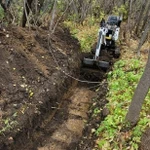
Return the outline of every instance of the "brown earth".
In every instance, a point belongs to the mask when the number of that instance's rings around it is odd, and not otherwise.
[[[12,145],[17,141],[26,139],[39,125],[48,113],[52,113],[54,111],[54,107],[57,107],[64,94],[72,83],[72,79],[65,76],[63,72],[69,73],[69,74],[77,77],[79,73],[80,64],[79,53],[80,47],[77,40],[71,38],[69,31],[60,27],[59,27],[54,35],[50,37],[51,41],[50,46],[48,43],[48,31],[40,29],[33,30],[23,29],[18,27],[10,27],[0,31],[0,97],[0,149],[3,150],[12,149]],[[51,57],[53,53],[54,57]],[[59,67],[61,67],[61,71]]]

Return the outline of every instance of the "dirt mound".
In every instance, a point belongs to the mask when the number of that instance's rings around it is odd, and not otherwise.
[[[59,27],[54,35],[50,37],[50,45],[48,39],[49,34],[47,30],[38,29],[34,30],[23,29],[18,27],[10,27],[0,32],[0,98],[0,149],[3,150],[12,149],[11,147],[16,141],[20,140],[20,143],[25,137],[30,137],[30,133],[34,132],[47,113],[53,112],[53,107],[57,107],[62,96],[67,90],[69,86],[72,82],[72,79],[65,76],[64,71],[76,77],[79,73],[80,61],[79,53],[80,47],[77,40],[73,39],[70,35],[69,30]]]

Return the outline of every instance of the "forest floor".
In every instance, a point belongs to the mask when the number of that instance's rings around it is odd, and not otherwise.
[[[81,56],[79,43],[76,39],[72,38],[68,30],[60,27],[56,31],[50,38],[47,30],[41,29],[24,29],[12,26],[11,27],[0,30],[0,111],[0,150],[92,150],[96,137],[93,133],[94,128],[95,129],[108,113],[107,110],[102,111],[98,116],[93,116],[93,111],[98,107],[102,109],[107,102],[106,98],[107,90],[106,71],[99,70],[91,81],[97,81],[102,82],[97,84],[82,83],[69,77],[71,76],[78,79],[85,80],[90,80],[92,77],[84,74],[81,69]],[[108,57],[110,59],[109,54]]]

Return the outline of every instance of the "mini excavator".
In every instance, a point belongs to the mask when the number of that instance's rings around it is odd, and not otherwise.
[[[101,53],[103,50],[108,52],[112,52],[110,53],[113,54],[113,57],[118,58],[120,55],[120,50],[116,45],[116,41],[117,41],[119,37],[120,27],[122,21],[122,17],[118,16],[111,15],[111,17],[110,15],[105,23],[105,21],[103,18],[100,23],[100,28],[98,32],[98,39],[97,43],[96,48],[93,53],[92,56],[92,58],[84,57],[83,60],[83,64],[86,66],[91,66],[91,67],[96,65],[97,67],[101,68],[105,68],[105,69],[109,68],[110,64],[110,62],[109,61],[101,60],[100,57],[102,53]]]

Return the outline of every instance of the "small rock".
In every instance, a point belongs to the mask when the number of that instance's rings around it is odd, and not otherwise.
[[[96,131],[93,127],[91,130],[91,133],[94,133]]]
[[[39,101],[39,104],[43,104],[43,102],[41,101]]]
[[[46,88],[46,92],[49,92],[51,90],[47,89]]]
[[[108,108],[104,107],[102,111],[103,118],[104,117],[106,117],[109,113],[109,112]]]
[[[96,106],[97,103],[95,103],[97,102],[93,103],[93,106]]]
[[[8,140],[9,144],[13,143],[14,141],[13,137],[9,137]]]
[[[16,84],[13,84],[14,87],[16,87]]]
[[[19,106],[18,104],[13,104],[13,107],[17,109]]]
[[[7,39],[9,36],[10,38],[9,34],[6,34]]]
[[[23,88],[28,87],[26,86],[28,85],[24,84],[19,85]]]

